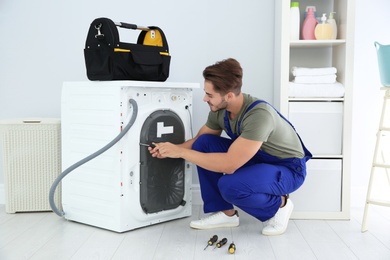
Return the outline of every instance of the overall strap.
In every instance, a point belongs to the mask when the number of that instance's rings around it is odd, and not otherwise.
[[[270,104],[267,102],[263,100],[256,100],[250,105],[242,115],[238,122],[237,133],[235,135],[231,129],[229,121],[229,115],[227,110],[226,110],[224,118],[224,122],[227,134],[233,140],[237,139],[240,134],[240,128],[242,120],[245,114],[258,104],[261,103],[265,103],[272,107],[278,114],[281,118],[282,118],[293,128],[299,139],[303,147],[305,153],[305,157],[306,161],[312,157],[312,155],[308,149],[305,146],[299,135],[294,127],[289,120],[288,120],[276,109]]]
[[[277,109],[267,102],[263,100],[256,100],[250,105],[242,116],[242,117],[238,123],[238,133],[240,133],[240,130],[241,122],[245,114],[255,106],[260,103],[265,103],[272,107],[278,114],[281,118],[282,118],[296,131],[295,127],[291,124],[291,122],[282,115]]]
[[[272,107],[278,114],[281,117],[288,123],[290,124],[292,128],[296,131],[294,126],[276,109],[270,104],[267,102],[263,100],[256,100],[250,105],[242,115],[238,122],[237,132],[239,135],[241,131],[240,130],[242,120],[246,113],[249,111],[258,104],[261,103],[265,103]],[[229,123],[229,113],[226,109],[224,119],[225,128],[227,129],[227,133],[231,138],[231,135],[234,135]]]
[[[229,113],[226,109],[224,119],[224,124],[227,131],[228,136],[233,139],[235,139],[239,136],[234,134],[230,126],[229,119]],[[242,115],[238,122],[238,133],[239,135],[240,131],[241,122],[245,114],[249,111],[255,106],[260,103],[264,102],[266,101],[260,100],[256,100],[250,105]]]
[[[242,115],[242,116],[239,121],[238,124],[237,132],[239,135],[241,131],[240,130],[242,120],[245,114],[249,111],[255,106],[260,103],[268,103],[263,100],[257,100],[253,102],[246,110]]]

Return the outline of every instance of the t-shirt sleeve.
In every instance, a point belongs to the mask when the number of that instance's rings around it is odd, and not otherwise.
[[[223,130],[223,129],[220,125],[218,119],[218,113],[216,112],[210,111],[208,117],[207,121],[206,122],[206,126],[213,130]]]
[[[256,108],[248,112],[243,119],[241,126],[241,134],[240,136],[246,139],[258,141],[266,142],[274,129],[275,125],[274,119],[272,115],[268,110],[260,108]]]

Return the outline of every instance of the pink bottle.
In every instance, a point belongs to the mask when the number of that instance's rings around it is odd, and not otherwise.
[[[303,23],[302,28],[302,39],[305,40],[314,40],[316,39],[315,34],[315,28],[318,22],[316,18],[314,16],[314,12],[313,8],[309,8],[308,11],[307,15]]]

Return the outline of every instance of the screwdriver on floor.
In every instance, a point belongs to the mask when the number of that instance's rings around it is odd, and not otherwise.
[[[236,248],[234,242],[232,242],[229,246],[228,251],[230,254],[234,254],[236,250]]]
[[[224,238],[218,242],[214,248],[214,249],[218,247],[219,248],[220,248],[227,243],[227,238]]]
[[[219,236],[216,235],[212,236],[209,240],[207,245],[204,249],[205,251],[207,247],[213,245],[218,239],[218,237]]]

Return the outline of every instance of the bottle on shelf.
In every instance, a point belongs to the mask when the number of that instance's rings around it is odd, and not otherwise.
[[[300,17],[299,2],[291,2],[290,13],[290,40],[299,40],[300,34]]]
[[[308,8],[308,12],[306,17],[303,23],[302,28],[302,39],[305,40],[315,40],[315,28],[318,23],[318,22],[314,15],[314,11],[312,7]]]
[[[321,23],[317,24],[315,30],[315,36],[317,40],[330,40],[332,37],[332,25],[328,23],[327,22],[327,18],[325,12],[322,16],[321,21]]]
[[[334,16],[335,12],[331,12],[329,15],[328,22],[332,27],[332,36],[331,38],[332,40],[337,39],[337,24],[334,18]]]
[[[309,8],[313,8],[314,16],[316,19],[317,17],[316,6],[306,6],[306,8],[304,14],[303,20],[305,20],[307,16],[308,10]]]

